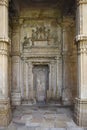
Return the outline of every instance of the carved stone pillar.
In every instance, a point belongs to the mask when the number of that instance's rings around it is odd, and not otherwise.
[[[0,0],[0,20],[1,18],[0,27],[0,126],[7,126],[9,123],[11,119],[11,115],[10,102],[8,92],[9,94],[8,90],[9,92],[8,87],[8,47],[9,43],[8,32],[8,0]]]
[[[13,19],[12,24],[13,27],[12,32],[12,45],[11,50],[12,48],[11,52],[12,50],[12,86],[11,84],[12,88],[11,87],[12,90],[11,95],[12,105],[20,105],[21,103],[21,97],[20,82],[20,65],[21,67],[20,63],[21,65],[20,52],[20,27],[19,20],[17,19]]]
[[[75,119],[77,124],[81,126],[87,126],[87,11],[86,13],[87,9],[87,0],[78,0],[77,3],[77,24],[76,22],[77,26],[76,25],[77,30],[76,41],[77,45],[78,59],[78,92],[77,97],[75,101],[75,115],[74,113]]]
[[[20,105],[21,104],[21,100],[20,87],[20,60],[19,56],[12,56],[12,87],[11,96],[12,100],[11,98],[12,102],[12,105]]]

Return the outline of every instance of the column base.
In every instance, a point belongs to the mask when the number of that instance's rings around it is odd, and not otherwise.
[[[75,101],[75,108],[74,117],[75,121],[77,124],[78,125],[83,127],[87,127],[87,99],[84,99],[84,100],[76,98]]]
[[[72,100],[66,99],[62,99],[62,104],[65,105],[69,106],[73,105],[73,104]]]
[[[12,102],[13,107],[14,106],[18,106],[21,105],[21,96],[20,92],[12,92],[11,98]]]
[[[5,127],[8,126],[11,120],[11,116],[12,118],[11,114],[11,110],[10,103],[9,99],[0,98],[0,125],[1,127]]]

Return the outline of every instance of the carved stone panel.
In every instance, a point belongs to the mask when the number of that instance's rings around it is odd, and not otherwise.
[[[49,78],[48,73],[48,66],[42,65],[36,65],[38,66],[34,66],[33,73],[34,79],[33,83],[34,81],[34,85],[36,100],[38,102],[45,102],[46,100],[46,94],[48,87]]]

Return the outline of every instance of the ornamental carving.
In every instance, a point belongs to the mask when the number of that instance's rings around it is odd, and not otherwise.
[[[24,38],[22,45],[22,50],[27,49],[27,50],[31,47],[35,46],[40,47],[55,46],[59,46],[60,42],[59,44],[59,37],[57,33],[56,32],[52,32],[49,28],[47,28],[44,26],[41,26],[37,27],[31,30],[31,33],[30,31],[31,34],[28,34],[28,31],[27,34]]]
[[[40,45],[38,43],[42,44],[41,43],[44,45],[49,45],[50,38],[51,40],[52,38],[50,33],[50,29],[46,29],[46,27],[36,27],[36,29],[32,29],[32,33],[31,37],[29,37],[25,36],[24,39],[23,45],[23,49],[27,49],[30,48],[30,47],[38,44],[38,46]]]
[[[36,30],[32,30],[32,39],[33,43],[35,41],[46,41],[50,40],[50,29],[46,29],[46,27],[36,27]]]
[[[8,0],[0,0],[0,5],[3,5],[8,6]]]
[[[23,50],[25,49],[29,49],[27,48],[29,47],[33,44],[31,44],[31,39],[26,36],[24,38],[23,46]]]
[[[77,41],[75,42],[83,41],[87,41],[87,35],[84,35],[80,34],[82,35],[77,35],[75,39]]]
[[[77,5],[83,4],[87,4],[87,0],[77,0]]]
[[[87,43],[83,42],[79,43],[78,44],[78,54],[87,54]]]

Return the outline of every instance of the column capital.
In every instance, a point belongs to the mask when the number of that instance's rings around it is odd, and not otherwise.
[[[7,6],[8,7],[9,0],[0,0],[0,6]]]
[[[83,4],[87,4],[87,0],[77,0],[77,5]]]

